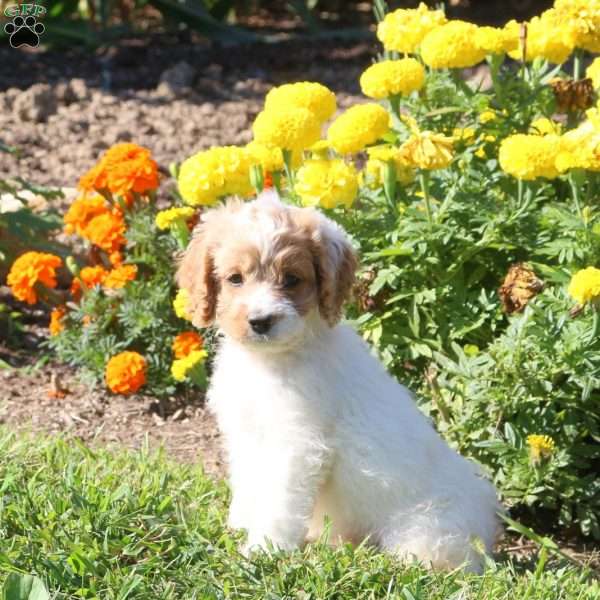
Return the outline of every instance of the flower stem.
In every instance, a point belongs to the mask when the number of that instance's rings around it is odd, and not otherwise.
[[[264,183],[264,179],[262,167],[259,165],[252,165],[250,168],[250,181],[255,190],[258,195],[263,191]]]
[[[281,171],[273,171],[271,174],[273,185],[278,194],[281,195],[282,190],[281,189]]]
[[[582,71],[582,63],[583,53],[580,48],[576,48],[573,57],[573,80],[577,81],[581,79]]]
[[[401,118],[400,107],[400,95],[393,95],[388,98],[392,115],[401,123],[402,122]]]
[[[171,227],[171,231],[180,248],[180,249],[184,250],[187,246],[189,242],[190,233],[187,224],[183,218],[177,218],[174,222]]]
[[[396,214],[397,210],[396,203],[396,169],[393,161],[389,161],[385,163],[383,171],[383,184],[386,200],[393,214]]]
[[[187,373],[187,377],[196,385],[201,389],[205,389],[207,384],[207,377],[205,368],[203,362],[197,362]]]
[[[284,167],[286,178],[287,178],[288,188],[293,199],[297,202],[298,199],[295,190],[295,177],[292,166],[292,151],[287,149],[282,149],[282,151],[284,162]]]
[[[431,207],[430,203],[429,188],[429,171],[421,171],[419,174],[419,181],[424,198],[427,217],[430,229],[432,229],[433,224]]]
[[[585,228],[585,222],[580,203],[581,197],[580,192],[580,188],[576,179],[576,175],[572,170],[568,177],[576,210],[578,215],[581,219]]]

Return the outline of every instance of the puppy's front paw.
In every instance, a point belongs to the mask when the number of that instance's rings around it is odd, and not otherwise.
[[[241,551],[247,556],[258,551],[268,552],[267,553],[279,551],[291,551],[297,549],[299,546],[296,541],[276,538],[267,534],[257,533],[250,531],[248,535],[248,540]]]
[[[253,544],[249,542],[244,543],[240,548],[240,552],[243,556],[247,558],[251,558],[253,554],[266,551],[268,550],[266,545]]]

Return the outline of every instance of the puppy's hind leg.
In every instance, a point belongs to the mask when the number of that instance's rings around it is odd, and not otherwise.
[[[483,566],[483,557],[477,548],[477,541],[471,538],[468,533],[448,523],[444,523],[433,514],[426,514],[408,516],[403,524],[392,523],[382,531],[379,540],[379,545],[385,550],[396,555],[402,560],[416,560],[426,567],[437,569],[453,569],[461,567],[470,572],[481,573]]]

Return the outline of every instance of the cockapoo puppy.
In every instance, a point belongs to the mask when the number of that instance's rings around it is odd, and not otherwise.
[[[207,397],[224,437],[229,461],[232,495],[229,526],[248,530],[248,548],[265,547],[267,540],[280,549],[293,549],[322,534],[326,515],[330,521],[330,539],[372,543],[403,558],[414,557],[433,567],[481,570],[482,557],[476,546],[491,550],[497,529],[498,504],[494,487],[483,478],[477,466],[450,449],[416,406],[408,390],[390,377],[365,343],[351,327],[339,323],[343,304],[351,291],[357,262],[345,232],[315,209],[285,206],[272,191],[250,202],[231,201],[204,214],[177,272],[178,285],[189,292],[189,311],[196,327],[206,327],[214,323],[223,335]]]

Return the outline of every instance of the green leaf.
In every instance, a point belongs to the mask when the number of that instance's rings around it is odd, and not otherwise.
[[[42,580],[35,576],[27,574],[10,573],[4,584],[2,592],[2,600],[50,600],[50,596]]]
[[[414,249],[402,245],[402,244],[398,244],[390,247],[377,252],[366,253],[366,258],[370,259],[374,259],[383,257],[400,256],[408,256],[414,253]]]

